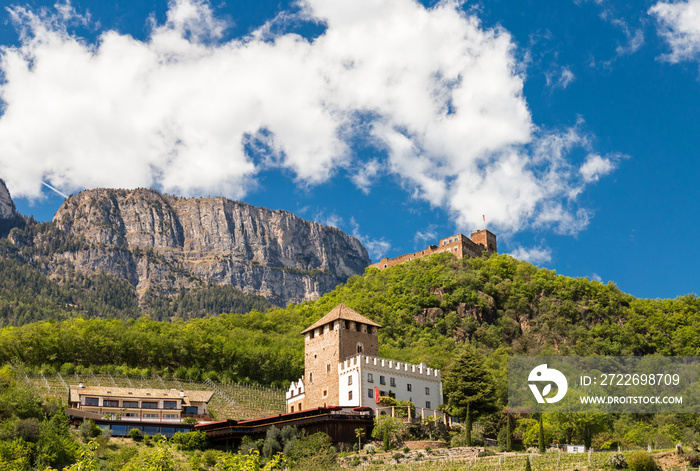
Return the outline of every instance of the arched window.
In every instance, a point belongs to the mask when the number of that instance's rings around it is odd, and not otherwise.
[[[363,345],[362,343],[358,343],[357,346],[357,352],[358,354],[363,353]]]

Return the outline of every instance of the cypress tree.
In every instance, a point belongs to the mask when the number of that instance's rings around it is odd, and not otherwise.
[[[463,418],[466,426],[466,433],[467,445],[471,447],[471,427],[472,421],[482,415],[491,413],[496,411],[495,396],[493,382],[484,366],[483,361],[472,347],[465,347],[457,356],[453,362],[443,375],[443,389],[447,399],[447,403],[452,414]]]

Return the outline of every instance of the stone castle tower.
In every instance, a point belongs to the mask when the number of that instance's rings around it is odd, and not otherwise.
[[[339,304],[321,319],[302,332],[305,337],[305,370],[303,380],[306,392],[303,407],[307,409],[327,405],[340,405],[338,366],[340,362],[359,353],[371,356],[378,356],[378,330],[381,326],[351,309],[343,304]]]

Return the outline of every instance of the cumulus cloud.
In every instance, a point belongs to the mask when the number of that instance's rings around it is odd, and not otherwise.
[[[584,163],[579,170],[585,182],[593,182],[598,181],[600,177],[612,172],[616,166],[615,162],[610,158],[604,158],[596,154],[589,154]]]
[[[684,60],[697,60],[700,56],[700,0],[669,2],[658,2],[648,10],[649,14],[655,16],[658,22],[658,32],[667,42],[671,49],[670,53],[664,57],[668,60],[675,63]]]
[[[551,249],[544,247],[531,247],[529,248],[519,247],[509,254],[519,260],[527,261],[537,265],[550,262],[552,258]]]
[[[413,0],[304,0],[296,13],[285,13],[246,37],[224,39],[227,25],[216,17],[206,0],[171,0],[165,23],[152,25],[149,37],[144,42],[115,30],[104,31],[94,44],[70,33],[67,23],[85,20],[67,4],[53,14],[16,7],[8,9],[22,38],[19,46],[0,48],[0,101],[0,172],[15,196],[39,197],[42,179],[66,192],[91,187],[130,187],[151,186],[182,195],[219,194],[242,199],[254,185],[257,172],[276,167],[291,173],[300,186],[324,183],[344,168],[359,189],[366,192],[385,174],[395,174],[412,196],[448,210],[461,231],[477,227],[485,213],[491,226],[507,232],[544,224],[568,233],[586,226],[585,210],[576,207],[575,198],[593,180],[575,171],[570,155],[574,148],[589,146],[589,140],[579,125],[559,132],[540,129],[532,121],[523,92],[523,65],[516,60],[515,47],[507,30],[483,28],[475,14],[462,11],[460,3],[445,0],[428,9]],[[310,39],[285,31],[284,24],[307,20],[326,26],[322,34]],[[352,145],[361,139],[373,152],[357,153]],[[388,242],[373,241],[377,253],[388,250]],[[562,87],[574,77],[562,74]]]

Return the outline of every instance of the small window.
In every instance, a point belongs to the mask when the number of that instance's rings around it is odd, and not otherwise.
[[[391,377],[390,380],[390,386],[395,387],[396,387],[396,383],[395,378]]]
[[[385,385],[386,383],[385,378],[384,376],[380,376],[380,384]]]
[[[367,376],[367,380],[369,383],[373,383],[373,375],[372,373],[368,373]]]
[[[430,394],[430,389],[431,388],[427,387],[425,389],[425,394],[428,395]]]
[[[106,407],[111,407],[118,408],[119,406],[119,401],[117,400],[104,400],[103,402],[103,406]]]
[[[85,405],[88,406],[98,406],[99,404],[99,398],[94,397],[86,397],[85,400]]]
[[[151,414],[149,413],[144,415],[146,416],[144,417],[149,418],[155,418],[159,416],[156,414]]]
[[[323,397],[327,397],[328,393],[327,389],[325,390],[323,390]]]
[[[327,363],[326,368],[327,366],[326,370],[327,368],[327,373],[330,373],[331,369],[331,367],[330,363]]]
[[[349,391],[348,394],[348,400],[351,401],[352,401],[353,397],[353,391]]]
[[[123,401],[123,407],[126,408],[138,408],[138,402],[136,401]]]
[[[384,268],[387,268],[387,264],[384,264]]]
[[[431,403],[430,401],[426,401],[426,407],[427,409],[431,409]]]
[[[348,385],[352,385],[353,384],[352,380],[353,378],[352,376],[348,376]]]
[[[369,388],[368,391],[368,398],[370,398],[370,399],[374,397],[374,393],[373,389]]]
[[[407,391],[410,391],[408,392],[412,391],[412,386],[409,382],[407,385]]]
[[[157,409],[158,403],[156,402],[148,402],[142,401],[142,408],[145,409]]]
[[[164,409],[177,409],[177,401],[164,401],[163,406]]]
[[[362,344],[358,344],[357,347],[357,353],[360,354],[363,352],[363,346]]]
[[[313,383],[313,373],[309,373],[309,382],[312,383]]]
[[[314,330],[311,330],[309,334],[310,339],[313,339],[314,337]]]
[[[293,404],[291,407],[291,411],[289,411],[293,413],[295,411],[295,407]]]

